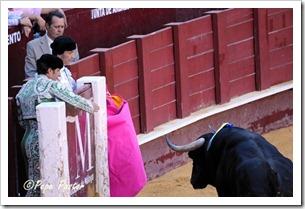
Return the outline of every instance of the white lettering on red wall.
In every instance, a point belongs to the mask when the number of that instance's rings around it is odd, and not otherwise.
[[[8,34],[8,45],[10,45],[21,41],[21,33],[22,32],[18,31],[10,34]]]
[[[95,8],[97,9],[92,9],[91,12],[91,18],[92,20],[95,19],[105,16],[116,13],[126,10],[128,10],[128,8]]]

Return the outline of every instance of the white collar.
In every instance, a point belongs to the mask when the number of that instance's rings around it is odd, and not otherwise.
[[[233,127],[233,125],[227,122],[225,123],[223,123],[220,127],[214,134],[209,141],[207,148],[207,152],[208,151],[212,143],[212,142],[217,134],[225,127],[227,126],[232,127]]]
[[[47,43],[48,41],[48,45],[50,48],[52,53],[52,50],[50,45],[53,43],[54,40],[53,40],[49,37],[47,33],[46,32]]]

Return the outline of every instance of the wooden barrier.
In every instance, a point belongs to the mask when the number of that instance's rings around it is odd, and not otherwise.
[[[269,61],[269,71],[271,71],[271,75],[270,86],[283,82],[287,81],[292,80],[292,70],[293,64],[292,62],[293,58],[292,53],[293,49],[292,34],[293,27],[293,22],[292,15],[293,17],[292,9],[267,9],[268,35],[267,34],[268,39]]]
[[[129,104],[131,114],[133,122],[135,127],[136,133],[141,133],[140,120],[140,111],[139,104],[140,106],[139,85],[138,87],[139,79],[138,61],[136,45],[135,41],[130,41],[111,48],[97,48],[90,51],[94,53],[99,53],[100,57],[100,63],[101,75],[107,77],[107,88],[112,94],[116,94],[122,96]]]
[[[107,77],[107,84],[110,92],[123,96],[129,103],[134,124],[137,133],[145,133],[151,131],[155,127],[174,118],[182,118],[199,109],[216,104],[228,102],[232,98],[257,90],[262,90],[279,83],[292,80],[292,9],[228,9],[206,12],[205,16],[179,23],[166,24],[165,28],[146,35],[134,35],[127,39],[132,40],[110,48],[95,48],[92,55],[88,56],[69,66],[75,79],[87,75],[103,75]]]
[[[149,132],[156,126],[176,118],[176,86],[174,64],[175,66],[174,55],[174,46],[171,27],[168,27],[147,35],[135,35],[128,38],[135,39],[137,44],[137,50],[139,62],[139,80],[140,100],[141,126],[142,132]]]
[[[292,18],[292,9],[254,9],[255,21],[255,27],[256,45],[255,43],[256,51],[256,55],[257,89],[260,90],[265,89],[275,84],[287,81],[292,80]]]
[[[165,26],[172,26],[173,28],[175,48],[175,69],[177,86],[176,84],[177,102],[177,117],[184,117],[197,110],[211,105],[216,103],[215,99],[214,56],[213,39],[211,16],[209,15],[181,23],[170,23]]]
[[[227,102],[232,98],[255,90],[254,44],[253,25],[253,14],[252,9],[231,9],[222,11],[208,12],[212,16],[214,36],[215,58],[214,56],[215,64],[215,82],[217,82],[216,89],[216,97],[217,103],[222,103]]]
[[[100,106],[100,110],[92,115],[83,111],[68,111],[66,116],[65,102],[58,102],[42,103],[37,106],[37,116],[39,135],[40,169],[41,173],[41,196],[110,196],[108,165],[107,132],[106,107],[105,99],[106,95],[105,80],[101,77],[84,77],[78,80],[78,85],[82,85],[88,83],[92,83],[92,87],[80,93],[88,99],[91,99]]]
[[[137,97],[136,102],[131,104],[134,122],[137,132],[145,133],[150,131],[155,127],[176,117],[182,118],[199,109],[216,104],[228,102],[232,98],[257,90],[262,90],[280,82],[292,80],[292,26],[291,9],[228,9],[206,12],[205,16],[183,22],[166,24],[164,29],[145,35],[136,35],[129,37],[132,41],[110,48],[98,48],[91,51],[95,53],[99,51],[101,71],[108,79],[109,90],[129,99]],[[277,55],[284,57],[280,61],[273,56]],[[141,125],[139,129],[139,120]]]
[[[155,8],[113,8],[63,8],[64,11],[67,18],[68,26],[65,30],[65,35],[72,37],[78,45],[79,54],[81,58],[89,56],[89,49],[105,47],[109,48],[125,42],[127,37],[136,34],[143,34],[150,33],[161,28],[165,23],[186,20],[201,16],[205,11],[212,10],[211,8]],[[34,38],[32,32],[27,39],[23,33],[20,27],[9,27],[8,32],[8,52],[9,60],[8,65],[9,87],[15,85],[21,84],[24,78],[24,66],[26,51],[26,43]],[[44,35],[42,31],[40,35]]]
[[[102,73],[101,72],[99,64],[99,58],[98,54],[93,54],[89,56],[81,59],[75,62],[68,66],[67,66],[70,70],[74,79],[76,79],[80,78],[84,76],[98,76]]]

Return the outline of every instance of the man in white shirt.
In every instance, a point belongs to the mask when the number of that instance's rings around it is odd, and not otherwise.
[[[25,64],[25,77],[27,78],[32,77],[36,74],[37,70],[36,65],[36,60],[37,60],[44,54],[52,54],[52,50],[50,46],[55,38],[56,38],[63,35],[65,27],[65,16],[59,11],[51,11],[46,17],[46,34],[43,36],[39,38],[33,40],[27,43],[26,51]],[[79,54],[77,48],[76,48],[74,52],[73,62],[78,60],[79,58]]]
[[[51,45],[52,50],[52,54],[60,58],[63,62],[63,67],[60,71],[60,75],[59,79],[62,84],[71,91],[75,91],[76,89],[76,83],[72,76],[72,75],[69,69],[64,66],[69,65],[70,65],[73,59],[74,51],[76,49],[76,45],[75,41],[71,38],[66,36],[58,36],[58,37],[54,39],[53,43]]]

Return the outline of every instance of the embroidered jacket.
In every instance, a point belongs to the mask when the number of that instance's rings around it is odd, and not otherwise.
[[[72,76],[71,72],[68,68],[64,66],[60,71],[60,82],[65,86],[71,91],[75,91],[76,89],[76,83]]]
[[[63,101],[68,103],[76,107],[91,113],[93,113],[93,107],[90,101],[80,96],[75,94],[64,86],[60,82],[49,79],[46,75],[37,75],[26,83],[25,83],[21,89],[16,96],[16,102],[19,108],[19,120],[22,126],[22,120],[27,119],[36,119],[36,106],[42,102]]]

